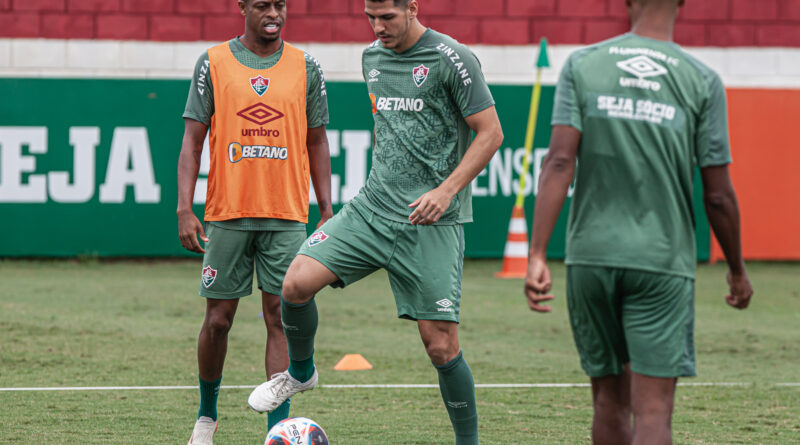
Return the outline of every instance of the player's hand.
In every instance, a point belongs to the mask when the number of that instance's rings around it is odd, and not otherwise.
[[[333,213],[331,209],[321,213],[321,217],[316,227],[316,229],[318,229],[326,222],[331,218],[333,217]]]
[[[529,306],[531,310],[544,313],[551,312],[552,308],[549,306],[543,306],[541,303],[555,299],[553,295],[547,293],[552,289],[552,280],[550,271],[546,263],[545,259],[535,256],[530,257],[525,279],[524,292]]]
[[[741,275],[734,275],[729,271],[727,275],[727,281],[729,285],[730,294],[725,296],[725,301],[731,306],[738,309],[746,309],[754,292],[752,286],[746,273],[742,273]]]
[[[408,218],[412,225],[428,225],[437,222],[449,207],[453,196],[437,187],[421,196],[408,206],[411,208],[416,208]]]
[[[178,212],[179,237],[183,247],[190,251],[198,253],[205,253],[205,251],[198,241],[198,234],[203,243],[208,243],[209,239],[204,232],[202,225],[193,212],[189,211]]]

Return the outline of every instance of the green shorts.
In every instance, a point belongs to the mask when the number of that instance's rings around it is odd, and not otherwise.
[[[252,287],[254,264],[257,271],[258,286],[262,291],[276,295],[280,294],[283,280],[287,269],[306,235],[306,231],[248,231],[227,229],[211,224],[206,224],[206,233],[209,239],[203,261],[202,277],[199,294],[204,297],[216,299],[235,299],[252,294]]]
[[[666,378],[696,375],[694,340],[694,280],[685,277],[628,269],[570,265],[567,269],[567,299],[571,326],[583,369],[591,377],[621,374],[626,363],[630,363],[632,371],[649,376]]]
[[[378,215],[361,204],[351,202],[307,239],[298,253],[314,258],[334,273],[340,280],[332,286],[343,287],[355,282],[381,268],[386,269],[395,299],[398,317],[413,320],[432,320],[459,321],[464,242],[462,225],[414,225],[390,220]]]

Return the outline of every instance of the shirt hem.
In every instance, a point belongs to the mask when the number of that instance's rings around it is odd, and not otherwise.
[[[465,118],[487,109],[495,105],[495,102],[492,100],[488,101],[468,109],[463,112],[463,116]]]
[[[290,214],[272,213],[263,213],[241,212],[239,213],[233,213],[213,216],[205,215],[203,219],[207,222],[224,221],[241,218],[263,218],[278,219],[290,221],[300,222],[304,224],[308,224],[308,216],[302,217]]]
[[[412,225],[408,219],[408,216],[403,215],[403,216],[395,214],[389,214],[373,206],[367,199],[357,201],[362,205],[379,216],[392,221]],[[473,222],[471,217],[463,220],[459,219],[459,220],[438,221],[429,225],[458,225]]]
[[[659,268],[654,266],[621,262],[610,262],[606,260],[578,259],[568,259],[565,260],[565,264],[569,266],[594,266],[612,268],[632,269],[661,274],[678,276],[695,280],[695,274],[685,272]]]

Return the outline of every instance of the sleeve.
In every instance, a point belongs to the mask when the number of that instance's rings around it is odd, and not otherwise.
[[[453,100],[458,107],[463,117],[467,117],[494,105],[495,103],[481,69],[480,63],[476,56],[467,47],[459,50],[457,54],[465,55],[455,60],[445,57],[444,63],[449,64],[451,69],[445,79]]]
[[[329,124],[329,119],[326,88],[323,71],[318,61],[306,53],[307,96],[306,109],[307,117],[307,124],[308,128],[315,128]]]
[[[709,95],[703,107],[699,118],[695,140],[697,163],[701,168],[729,164],[731,159],[728,129],[726,96],[723,84],[717,75],[713,74],[709,86]]]
[[[553,114],[551,122],[552,125],[563,125],[570,126],[582,132],[582,118],[578,93],[573,74],[573,67],[574,61],[572,56],[567,61],[562,69],[556,88],[554,103]]]
[[[200,57],[196,63],[184,112],[183,117],[195,120],[209,126],[211,121],[211,117],[214,113],[213,87],[210,75],[210,66],[208,52],[206,51]]]

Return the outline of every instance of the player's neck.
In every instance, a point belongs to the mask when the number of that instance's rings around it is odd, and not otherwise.
[[[258,56],[263,58],[270,56],[279,50],[283,43],[282,39],[278,38],[274,40],[267,41],[262,39],[252,37],[246,31],[239,39],[243,46]]]
[[[411,24],[405,40],[399,45],[392,50],[399,54],[405,52],[416,44],[425,32],[428,29],[422,25],[419,21],[413,20]]]
[[[662,11],[648,12],[650,11],[637,14],[632,17],[632,27],[631,32],[637,35],[657,40],[667,41],[671,42],[674,38],[674,27],[677,11],[673,13]]]

